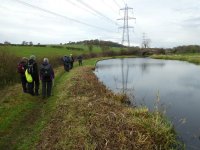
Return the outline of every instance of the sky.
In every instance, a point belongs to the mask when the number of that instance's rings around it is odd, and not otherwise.
[[[124,17],[124,11],[120,10],[120,8],[124,8],[126,3],[131,8],[129,11],[129,17],[136,18],[136,19],[129,19],[129,25],[133,27],[129,29],[131,46],[141,46],[144,34],[145,32],[145,37],[151,41],[150,46],[160,48],[170,48],[182,45],[200,45],[200,0],[180,0],[176,1],[172,0],[55,0],[0,0],[0,43],[7,41],[20,44],[23,41],[31,41],[35,44],[39,43],[44,44],[52,44],[67,43],[71,41],[78,41],[94,39],[104,40],[108,40],[121,43],[122,39],[122,34],[123,20],[116,20]]]

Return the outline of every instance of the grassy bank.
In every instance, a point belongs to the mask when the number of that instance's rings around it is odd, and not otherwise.
[[[84,61],[84,67],[76,67],[68,73],[64,73],[62,68],[59,68],[56,72],[56,79],[52,97],[45,101],[41,99],[41,96],[37,97],[32,97],[21,93],[21,86],[19,85],[5,89],[1,93],[0,104],[0,149],[139,149],[149,150],[158,149],[178,149],[179,143],[177,143],[175,134],[172,126],[160,113],[156,112],[149,113],[147,108],[131,108],[121,103],[126,98],[122,95],[114,95],[111,91],[107,90],[103,84],[99,82],[95,75],[92,72],[92,68],[97,60],[96,58]]]
[[[48,125],[41,134],[41,139],[37,146],[38,149],[111,149],[141,149],[145,150],[162,149],[178,149],[180,145],[177,143],[175,134],[172,126],[162,115],[157,112],[149,113],[147,108],[131,108],[121,103],[126,98],[122,95],[114,95],[111,91],[107,90],[103,84],[99,82],[95,75],[92,72],[91,67],[82,67],[74,70],[71,74],[73,78],[68,78],[67,87],[63,89],[63,93],[59,98],[57,104],[57,109]]]
[[[151,58],[160,59],[173,60],[177,60],[186,61],[197,64],[200,64],[200,54],[196,53],[197,54],[185,54],[171,55],[155,55],[151,56]]]

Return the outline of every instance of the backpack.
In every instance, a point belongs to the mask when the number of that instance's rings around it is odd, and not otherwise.
[[[34,68],[33,67],[34,63],[28,63],[27,70],[29,74],[33,74],[34,72]]]
[[[63,58],[63,60],[65,64],[70,63],[70,58],[71,57],[67,56]]]
[[[43,78],[48,79],[46,78],[50,79],[51,75],[51,65],[49,64],[45,66],[43,65],[41,69],[41,73]]]
[[[25,67],[23,63],[21,62],[20,62],[17,67],[18,73],[24,74],[25,72]]]

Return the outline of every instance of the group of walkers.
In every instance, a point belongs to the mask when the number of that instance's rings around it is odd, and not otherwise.
[[[55,77],[53,69],[50,63],[49,62],[48,58],[44,58],[42,63],[38,69],[38,65],[36,61],[36,57],[33,55],[31,55],[29,59],[25,57],[22,58],[17,67],[18,72],[20,75],[23,91],[24,93],[28,93],[32,95],[33,96],[38,96],[39,94],[39,89],[40,81],[38,80],[41,80],[42,86],[42,99],[47,98],[51,96],[51,93],[54,80]],[[70,56],[64,56],[62,59],[65,71],[69,72],[69,70],[73,68],[73,64],[75,60],[71,53]],[[80,67],[82,64],[82,56],[78,56],[77,59]]]
[[[69,72],[69,70],[73,68],[73,64],[75,60],[72,54],[69,55],[71,56],[66,56],[66,55],[62,58],[65,71]],[[83,65],[82,64],[82,59],[83,59],[81,55],[80,54],[77,58],[78,62],[79,62],[79,66]]]
[[[44,58],[43,61],[43,62],[40,66],[40,68],[38,68],[38,65],[36,61],[36,58],[33,54],[32,56],[31,54],[30,59],[28,59],[24,57],[22,59],[19,63],[18,66],[18,73],[20,74],[23,91],[25,93],[29,93],[33,96],[38,96],[39,94],[39,83],[40,85],[39,79],[41,80],[42,84],[42,96],[43,98],[50,97],[51,95],[51,93],[52,85],[54,77],[54,72],[52,67],[50,63],[49,62],[48,58]]]

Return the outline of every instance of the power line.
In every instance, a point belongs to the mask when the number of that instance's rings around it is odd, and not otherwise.
[[[107,5],[109,4],[104,1],[106,0],[102,0],[105,5],[115,13],[118,13],[117,11],[113,9],[110,5]],[[115,11],[116,11],[117,12],[115,12]]]
[[[84,7],[82,7],[79,5],[77,5],[74,1],[68,0],[64,0],[69,3],[70,3],[75,6],[85,10],[86,11],[94,15],[95,16],[97,16],[94,12],[90,11]]]
[[[50,13],[49,14],[64,18],[64,19],[74,22],[85,25],[91,27],[103,30],[109,32],[114,32],[97,26],[86,23],[72,18],[62,15],[59,14],[45,9],[39,7],[25,2],[20,0],[14,0],[17,2],[24,5],[38,10],[42,11],[46,13]]]
[[[86,11],[97,17],[98,17],[100,16],[95,13],[93,12],[95,11],[89,11],[92,9],[88,9],[82,5],[82,8],[79,4],[78,6],[74,1],[69,0],[65,0],[65,1],[70,3],[75,6],[85,10]],[[107,18],[106,21],[108,21]],[[102,17],[102,16],[101,15],[101,17]],[[105,19],[105,18],[104,17],[104,19]],[[110,20],[109,21],[110,23]],[[113,23],[113,22],[112,21],[112,23]],[[116,24],[116,23],[115,22],[115,24]]]
[[[116,0],[113,0],[117,7],[120,9],[120,5],[118,4]]]
[[[81,3],[83,5],[93,11],[100,16],[108,20],[116,25],[118,25],[116,22],[106,16],[100,12],[96,10],[91,6],[81,0],[77,0],[77,2]]]
[[[125,6],[126,4],[125,0],[122,0],[124,4]]]

